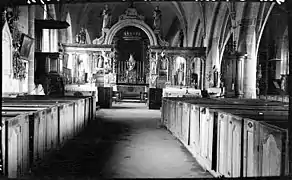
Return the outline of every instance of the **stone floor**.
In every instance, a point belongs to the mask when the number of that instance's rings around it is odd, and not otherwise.
[[[98,111],[98,120],[91,124],[83,134],[71,141],[62,149],[43,163],[41,167],[34,172],[34,175],[40,177],[59,177],[68,178],[73,177],[82,179],[87,178],[91,178],[95,179],[100,178],[193,178],[213,178],[208,172],[205,172],[179,141],[174,138],[166,129],[157,129],[156,124],[161,114],[159,110],[148,110],[145,104],[141,103],[122,103],[114,105],[113,109],[103,109]]]

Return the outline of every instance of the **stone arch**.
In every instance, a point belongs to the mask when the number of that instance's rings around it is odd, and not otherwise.
[[[256,44],[256,53],[258,53],[258,50],[260,46],[261,38],[262,36],[266,25],[272,11],[275,5],[275,3],[272,3],[271,6],[270,6],[268,11],[265,17],[260,30]]]
[[[174,55],[173,58],[173,70],[172,68],[173,73],[171,74],[175,74],[175,73],[180,67],[179,63],[183,63],[184,65],[184,72],[183,85],[186,85],[187,80],[186,76],[187,72],[187,57],[186,57],[183,55]]]
[[[183,32],[184,36],[184,46],[187,46],[188,42],[187,29],[188,25],[187,24],[187,20],[186,16],[184,12],[184,8],[182,7],[181,3],[173,1],[171,2],[176,10],[176,13],[179,20],[181,24],[181,28]]]
[[[193,39],[192,46],[195,47],[197,39],[198,39],[199,32],[199,28],[201,24],[201,20],[200,17],[197,21],[195,28],[193,32]]]
[[[125,27],[131,26],[136,27],[140,29],[145,32],[145,33],[149,39],[150,43],[150,46],[158,46],[157,38],[156,37],[152,29],[143,21],[135,19],[124,19],[126,20],[121,20],[111,27],[109,31],[107,33],[105,39],[105,43],[103,44],[110,45],[111,45],[114,37],[116,33],[120,30]]]
[[[221,33],[220,45],[221,44],[222,44],[220,50],[219,61],[219,65],[221,68],[221,64],[225,49],[228,42],[230,38],[230,36],[235,36],[234,35],[234,31],[233,29],[234,25],[231,17],[231,14],[226,11],[226,15],[225,22],[223,24],[223,29]],[[228,27],[232,27],[231,28],[232,29],[228,29]],[[234,40],[236,39],[233,37],[233,41]]]

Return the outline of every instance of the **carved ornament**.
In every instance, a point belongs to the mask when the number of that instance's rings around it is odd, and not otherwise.
[[[136,9],[134,8],[129,8],[124,12],[125,13],[119,16],[119,20],[131,19],[135,19],[143,21],[145,20],[145,17],[143,15],[139,15]]]

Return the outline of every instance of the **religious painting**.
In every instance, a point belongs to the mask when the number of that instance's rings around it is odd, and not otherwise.
[[[20,55],[22,58],[27,59],[28,59],[30,54],[32,45],[33,43],[33,39],[27,35],[26,34],[22,34],[21,40]]]

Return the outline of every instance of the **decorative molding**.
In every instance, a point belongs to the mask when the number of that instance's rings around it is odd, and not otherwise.
[[[157,34],[158,42],[160,46],[170,46],[170,44],[168,42],[163,39],[162,38],[160,34]]]
[[[134,19],[142,21],[146,20],[144,19],[146,18],[142,15],[138,14],[137,10],[134,8],[130,8],[130,7],[124,12],[125,13],[119,16],[119,21],[129,19]]]
[[[165,48],[157,47],[150,47],[150,51],[153,52],[161,53],[163,51],[165,54],[170,55],[177,55],[187,57],[187,56],[196,57],[205,57],[206,55],[206,48],[204,47],[169,47]]]
[[[151,47],[152,46],[158,46],[158,43],[157,38],[154,33],[153,31],[144,21],[136,19],[123,19],[125,20],[120,20],[115,24],[111,27],[111,28],[106,34],[105,40],[103,44],[108,45],[112,44],[115,34],[121,29],[125,27],[130,26],[136,27],[140,29],[145,32],[145,33],[149,39]]]
[[[105,28],[103,28],[102,31],[102,36],[93,40],[92,43],[95,44],[100,45],[104,43],[107,32],[108,34],[109,29]]]
[[[104,45],[88,44],[62,44],[65,51],[66,52],[96,52],[107,51],[111,51],[113,47],[112,45]]]

